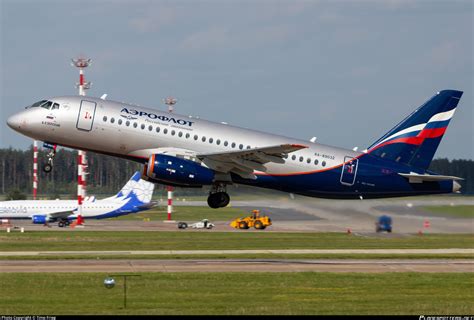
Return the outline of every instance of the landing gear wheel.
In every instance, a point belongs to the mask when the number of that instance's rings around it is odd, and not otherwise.
[[[219,195],[219,199],[220,203],[219,202],[219,207],[225,207],[229,204],[230,200],[230,196],[225,192],[219,192],[218,195]]]
[[[229,204],[230,200],[230,196],[225,192],[216,192],[218,193],[213,193],[209,195],[207,202],[208,202],[209,207],[216,209],[217,208],[225,207]]]
[[[207,202],[210,208],[216,209],[220,207],[219,205],[220,203],[217,193],[213,193],[215,194],[210,194],[207,200]]]
[[[43,167],[43,171],[46,173],[48,173],[52,171],[52,165],[49,163],[45,164]]]
[[[58,227],[62,227],[61,228],[65,226],[65,223],[63,221],[59,221],[58,223]]]

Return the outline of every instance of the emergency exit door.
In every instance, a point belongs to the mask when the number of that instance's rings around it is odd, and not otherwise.
[[[357,172],[358,163],[358,159],[348,156],[347,155],[344,159],[344,164],[342,168],[341,178],[340,180],[341,184],[351,186],[354,184]]]
[[[97,103],[89,101],[83,100],[82,99],[81,104],[79,111],[76,127],[78,128],[76,129],[87,131],[91,131],[93,124],[96,108],[96,104]]]

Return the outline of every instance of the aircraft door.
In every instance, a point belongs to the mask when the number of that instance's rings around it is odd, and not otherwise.
[[[358,164],[358,159],[348,156],[347,155],[344,159],[344,164],[342,168],[342,171],[340,180],[341,184],[349,186],[351,186],[354,184],[357,172]]]
[[[83,100],[82,99],[81,104],[79,111],[76,127],[78,128],[76,129],[87,131],[91,131],[92,128],[95,115],[96,108],[96,104],[97,103],[89,101]]]

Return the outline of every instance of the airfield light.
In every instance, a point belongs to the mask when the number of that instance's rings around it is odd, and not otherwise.
[[[114,288],[115,286],[115,279],[112,277],[123,277],[124,282],[124,286],[122,287],[124,288],[123,295],[123,304],[125,309],[127,305],[127,277],[140,277],[141,275],[121,274],[111,274],[113,275],[108,275],[106,279],[104,280],[104,284],[105,288],[110,289]]]
[[[174,106],[177,102],[177,99],[173,97],[168,97],[163,100],[166,105],[168,105],[168,112],[171,113],[173,112]]]

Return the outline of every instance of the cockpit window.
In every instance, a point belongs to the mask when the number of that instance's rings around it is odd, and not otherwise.
[[[35,103],[28,107],[26,108],[31,108],[38,107],[47,102],[47,100],[42,100],[40,101]]]
[[[47,101],[47,102],[41,105],[41,107],[47,109],[51,109],[51,107],[53,103],[51,101]]]
[[[51,101],[46,100],[42,100],[40,101],[35,103],[28,107],[26,107],[26,109],[38,107],[41,107],[46,109],[51,110],[59,109],[59,105],[58,103],[54,103]]]

